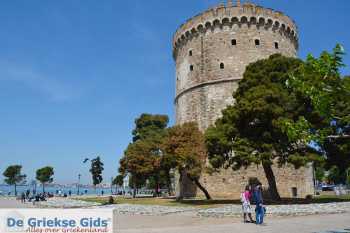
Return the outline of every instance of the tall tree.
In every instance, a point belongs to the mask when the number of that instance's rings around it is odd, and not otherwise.
[[[45,192],[45,184],[50,183],[54,182],[53,181],[54,170],[53,167],[47,166],[42,168],[41,168],[36,171],[36,179],[41,183],[43,188],[43,192]]]
[[[319,122],[319,116],[313,113],[309,103],[306,99],[286,87],[286,83],[289,78],[289,73],[299,68],[302,64],[301,60],[293,58],[287,58],[277,54],[271,56],[267,59],[258,61],[247,66],[246,70],[237,90],[233,95],[236,101],[235,105],[229,106],[222,112],[223,116],[215,122],[215,125],[209,128],[206,132],[206,142],[208,149],[208,154],[210,162],[214,168],[230,168],[235,169],[246,168],[253,164],[261,165],[264,171],[269,186],[269,190],[271,198],[278,200],[280,199],[272,166],[275,163],[282,166],[288,163],[293,164],[297,168],[304,166],[309,162],[319,158],[307,144],[300,144],[299,138],[290,138],[284,128],[284,122],[295,121],[301,116],[312,119],[312,122]]]
[[[350,155],[349,151],[350,147],[350,77],[346,77],[342,78],[340,74],[340,68],[344,66],[343,60],[344,50],[342,46],[338,44],[331,53],[324,51],[318,59],[310,55],[308,56],[306,62],[295,71],[291,73],[286,87],[294,92],[298,93],[310,102],[310,106],[322,119],[322,124],[312,124],[308,118],[301,117],[297,120],[284,122],[286,131],[290,137],[295,137],[307,143],[311,141],[319,146],[321,151],[325,152],[326,160],[326,169],[333,167],[332,170],[339,174],[338,182],[345,182],[346,176],[346,170],[350,165]]]
[[[168,117],[164,115],[143,114],[135,120],[135,128],[132,133],[133,137],[132,143],[130,143],[124,153],[124,155],[120,161],[120,166],[119,171],[122,175],[131,174],[131,184],[134,188],[134,197],[136,194],[136,189],[145,184],[147,179],[152,179],[156,191],[157,191],[160,183],[161,177],[163,171],[169,172],[161,166],[162,154],[160,147],[162,139],[165,134],[165,130],[168,123]]]
[[[120,161],[120,166],[119,171],[121,174],[125,174],[130,173],[132,178],[131,181],[132,186],[134,189],[134,198],[136,194],[136,189],[143,185],[148,178],[153,175],[157,172],[159,168],[158,149],[158,145],[155,144],[147,140],[140,140],[129,144],[128,148],[125,150],[123,158]]]
[[[174,158],[174,166],[178,169],[180,176],[180,184],[185,176],[195,184],[205,195],[207,199],[211,199],[210,195],[203,185],[200,183],[199,179],[205,165],[206,155],[206,151],[205,144],[204,135],[200,132],[196,123],[190,122],[182,125],[178,125],[168,129],[168,135],[164,138],[163,147],[164,153]],[[179,198],[182,198],[182,191]]]
[[[16,197],[17,195],[17,184],[20,184],[25,182],[26,176],[25,174],[21,174],[22,165],[11,165],[10,167],[9,165],[5,171],[4,171],[3,175],[6,177],[4,181],[9,185],[14,185],[15,195]]]
[[[95,190],[96,189],[96,185],[100,184],[102,181],[103,180],[102,173],[104,169],[104,165],[101,160],[99,156],[97,156],[97,157],[91,160],[91,166],[90,170],[89,170],[92,175],[92,179]]]

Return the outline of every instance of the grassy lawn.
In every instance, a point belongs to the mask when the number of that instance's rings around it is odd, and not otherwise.
[[[202,199],[190,200],[176,201],[175,199],[157,198],[130,198],[114,197],[114,203],[119,204],[130,204],[149,205],[153,205],[181,207],[190,207],[207,208],[211,208],[221,206],[225,204],[229,204],[233,202],[234,201],[228,200],[200,200]],[[95,202],[103,204],[107,204],[109,198],[107,197],[82,197],[77,199],[91,202]]]
[[[317,196],[313,199],[319,203],[336,202],[350,202],[350,194],[346,195],[339,196],[331,195],[327,195],[323,195]]]
[[[241,204],[240,200],[219,199],[213,200],[197,199],[193,199],[178,201],[174,199],[156,198],[136,198],[134,199],[130,198],[114,197],[114,203],[121,204],[130,204],[151,205],[172,206],[185,207],[208,208],[212,208],[219,207],[226,204]],[[320,195],[310,199],[306,199],[284,198],[278,202],[269,200],[265,200],[265,204],[301,204],[319,203],[340,202],[350,202],[350,195],[339,196],[331,195]],[[108,203],[108,196],[104,197],[83,197],[77,198],[80,200],[92,202],[97,202],[103,204]]]

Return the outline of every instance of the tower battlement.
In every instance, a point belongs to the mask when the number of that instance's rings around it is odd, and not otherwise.
[[[245,24],[252,28],[254,26],[258,29],[272,30],[272,31],[277,32],[291,40],[291,41],[298,50],[298,40],[297,27],[294,21],[289,17],[281,12],[249,3],[246,3],[238,6],[232,4],[229,0],[228,5],[220,4],[201,13],[189,19],[177,29],[173,37],[173,51],[175,56],[178,48],[182,46],[188,40],[199,35],[201,33],[205,33],[206,31],[210,31],[217,27],[221,28],[225,26],[233,27],[234,25],[241,26]]]

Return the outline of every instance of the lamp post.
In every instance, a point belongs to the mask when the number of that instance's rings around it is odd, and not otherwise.
[[[112,188],[113,184],[113,177],[111,177],[111,186],[110,184],[111,192],[111,196],[113,193],[113,189],[112,191],[113,186]]]
[[[77,193],[79,197],[80,194],[80,184],[81,174],[78,174],[78,190]]]

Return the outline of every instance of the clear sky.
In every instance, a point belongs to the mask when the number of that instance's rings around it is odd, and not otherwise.
[[[174,113],[173,102],[174,94],[175,74],[171,51],[172,36],[178,26],[188,18],[221,1],[215,0],[166,0],[130,1],[108,0],[101,1],[91,0],[30,1],[12,0],[0,2],[0,170],[1,174],[9,164],[22,164],[29,180],[33,178],[36,169],[49,164],[55,168],[55,182],[76,182],[78,173],[82,174],[83,183],[91,182],[87,164],[82,164],[83,159],[100,155],[105,165],[104,178],[107,183],[117,172],[119,159],[130,140],[135,117],[144,112],[168,114],[173,125]],[[337,42],[341,43],[350,54],[350,34],[349,25],[350,0],[251,0],[257,4],[282,11],[293,18],[299,26],[300,48],[299,56],[303,59],[308,52],[317,55],[323,50],[333,48]],[[350,74],[350,67],[343,69],[343,74]],[[346,55],[345,62],[350,66],[350,56]]]

